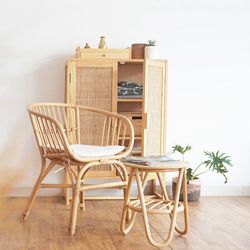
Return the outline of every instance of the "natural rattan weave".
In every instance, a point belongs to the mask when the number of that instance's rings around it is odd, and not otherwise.
[[[93,108],[78,105],[43,103],[41,104],[34,104],[29,106],[28,110],[37,142],[41,157],[41,171],[28,201],[21,218],[22,221],[26,220],[30,212],[31,207],[40,188],[44,187],[57,188],[64,188],[66,192],[70,187],[73,193],[70,220],[70,231],[72,235],[75,233],[77,210],[80,200],[83,204],[83,192],[89,190],[99,188],[121,188],[125,190],[127,183],[128,176],[127,171],[124,165],[120,160],[131,153],[134,141],[134,132],[132,124],[129,119],[124,116]],[[124,145],[124,138],[129,136],[129,143],[125,149],[120,153],[115,155],[104,157],[96,157],[82,158],[74,154],[70,147],[70,144],[79,144],[82,139],[82,128],[84,120],[80,119],[82,113],[87,113],[87,117],[91,117],[92,114],[98,118],[98,122],[92,129],[96,128],[100,135],[98,145]],[[114,169],[120,177],[122,181],[109,183],[88,185],[84,183],[84,177],[90,168],[108,165]],[[70,183],[54,184],[42,183],[46,177],[57,164],[63,166],[65,171],[70,178]]]
[[[162,109],[164,108],[162,104],[163,93],[162,84],[162,78],[163,72],[162,68],[150,65],[148,68],[149,74],[148,81],[154,84],[147,84],[147,111],[150,115],[150,119],[148,121],[148,126],[145,132],[145,140],[148,146],[145,150],[145,155],[152,155],[162,153],[158,151],[161,147],[161,138],[163,133],[162,130],[163,129],[161,124],[163,119],[162,118]]]
[[[181,161],[165,162],[158,162],[156,161],[148,166],[134,163],[127,163],[125,164],[131,168],[128,184],[126,195],[124,202],[122,217],[120,227],[121,231],[125,236],[131,230],[135,221],[137,213],[142,213],[145,230],[147,238],[152,245],[158,247],[165,247],[170,243],[173,237],[174,230],[181,235],[187,234],[189,225],[187,193],[186,167],[190,165],[186,162]],[[148,214],[165,214],[169,215],[170,221],[170,227],[169,227],[166,239],[162,240],[161,242],[154,240],[151,231]],[[155,173],[160,184],[161,194],[153,198],[144,198],[144,191],[147,181],[149,173]],[[162,173],[166,173],[167,172],[178,172],[178,182],[176,188],[175,196],[171,200],[169,197],[166,190],[164,177]],[[130,201],[130,195],[133,177],[135,176],[138,192],[138,196],[136,200]],[[182,228],[178,225],[176,218],[178,212],[183,212],[184,222]],[[183,203],[180,203],[179,200],[181,189],[183,194]],[[128,212],[130,212],[130,218],[127,217]],[[165,231],[163,228],[161,232]]]
[[[166,105],[167,83],[167,61],[163,60],[139,59],[131,59],[125,60],[102,58],[80,58],[69,58],[66,67],[66,92],[65,99],[67,103],[89,106],[123,114],[129,118],[134,126],[135,134],[135,142],[131,154],[135,156],[157,155],[166,153]],[[124,81],[138,83],[143,86],[142,94],[142,98],[119,98],[117,92],[119,88],[119,82]],[[100,132],[92,136],[93,133],[91,125],[98,126],[99,121],[92,117],[88,117],[82,133],[81,131],[81,140],[85,140],[90,144],[99,144]],[[114,177],[115,173],[112,168],[103,165],[96,168],[99,171],[89,171],[88,177],[94,179]],[[89,196],[88,199],[106,199],[114,198],[114,196],[97,195]],[[87,119],[80,117],[81,122]],[[152,190],[155,192],[155,183]]]

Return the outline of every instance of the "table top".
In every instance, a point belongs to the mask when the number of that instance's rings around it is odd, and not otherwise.
[[[140,169],[145,170],[151,171],[158,170],[174,170],[182,168],[186,168],[189,167],[189,163],[185,161],[174,160],[172,161],[159,161],[155,159],[150,159],[150,161],[148,165],[142,163],[138,163],[126,161],[123,161],[123,162],[126,166]],[[145,156],[145,162],[147,158]]]

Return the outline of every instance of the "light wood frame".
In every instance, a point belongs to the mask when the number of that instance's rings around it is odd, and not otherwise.
[[[80,68],[110,68],[112,73],[109,79],[111,87],[111,94],[109,111],[116,112],[123,114],[130,118],[134,116],[141,116],[140,135],[135,136],[135,142],[131,154],[134,156],[158,155],[166,153],[166,113],[167,91],[167,71],[168,61],[164,60],[140,59],[126,59],[128,60],[101,58],[71,58],[67,60],[66,73],[66,86],[65,99],[67,103],[74,104],[86,104],[84,103],[78,103],[76,96],[80,95],[79,88],[77,92],[78,80],[78,75],[77,73]],[[125,79],[131,81],[140,82],[143,86],[143,95],[141,99],[119,99],[117,95],[117,86],[118,82]],[[114,173],[111,171],[105,171],[100,170],[96,171],[89,171],[88,176],[94,179],[114,177]],[[138,112],[134,112],[133,108],[125,112],[120,108],[128,105],[131,107],[140,106],[142,111]],[[105,199],[116,198],[118,197],[102,196],[89,196],[85,199]],[[155,195],[156,193],[156,175],[152,174],[153,177],[154,175],[152,188]],[[91,87],[97,85],[87,80],[86,79],[85,84]],[[92,107],[97,107],[95,102],[90,100],[89,102]],[[95,95],[95,91],[93,87],[93,96]],[[101,109],[107,109],[104,105]],[[101,81],[96,84],[102,85]],[[89,97],[88,97],[84,98],[86,102]],[[96,78],[94,74],[92,78]],[[157,108],[150,108],[154,106]]]
[[[121,161],[122,158],[130,154],[134,141],[134,130],[132,124],[129,119],[124,116],[110,112],[83,106],[58,103],[39,103],[28,106],[28,110],[40,153],[41,159],[41,171],[24,210],[21,217],[21,221],[27,220],[29,213],[40,188],[64,188],[66,192],[71,187],[73,195],[70,216],[70,233],[74,236],[76,224],[77,210],[80,202],[84,203],[83,192],[93,189],[102,188],[119,188],[123,189],[125,195],[125,189],[127,185],[128,177],[127,169]],[[120,153],[112,156],[83,158],[76,156],[70,148],[70,144],[80,144],[80,130],[81,126],[79,117],[81,112],[90,112],[104,117],[102,127],[102,133],[100,145],[104,146],[111,145],[124,145],[125,136],[130,138],[128,146]],[[88,185],[84,184],[84,178],[89,169],[93,167],[103,165],[103,164],[110,165],[110,167],[116,170],[122,181],[110,183]],[[51,171],[55,165],[62,165],[70,178],[70,183],[56,184],[47,184],[41,183]]]
[[[165,247],[170,243],[173,237],[174,230],[181,235],[185,235],[188,233],[189,223],[188,209],[187,192],[186,167],[187,163],[183,162],[179,162],[177,163],[168,164],[164,167],[161,163],[161,167],[155,166],[143,166],[130,163],[125,164],[131,168],[123,209],[120,227],[121,232],[125,235],[132,229],[137,213],[142,213],[147,239],[153,246],[160,247]],[[148,218],[148,214],[168,214],[170,218],[170,227],[166,239],[161,242],[156,242],[152,237]],[[144,190],[150,173],[155,173],[159,182],[162,193],[160,197],[145,198],[144,194]],[[166,190],[165,183],[162,173],[165,172],[178,172],[178,180],[174,199],[170,200]],[[137,199],[130,201],[130,194],[134,175],[136,180],[138,192],[138,195]],[[183,212],[184,216],[184,228],[182,229],[178,226],[176,220],[178,212]],[[179,200],[181,189],[183,194],[183,203],[180,203]],[[130,215],[128,219],[128,214]]]

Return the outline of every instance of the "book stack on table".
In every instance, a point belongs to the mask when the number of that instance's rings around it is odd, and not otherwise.
[[[179,161],[172,158],[167,155],[158,155],[156,156],[137,157],[131,157],[129,156],[124,158],[123,161],[125,162],[137,164],[148,166],[149,166],[156,162],[160,163],[169,162],[175,162]]]

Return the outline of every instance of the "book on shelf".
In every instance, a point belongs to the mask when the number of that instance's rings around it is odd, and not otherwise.
[[[137,157],[132,156],[128,156],[124,158],[123,159],[124,162],[132,163],[136,164],[145,165],[152,165],[154,163],[174,162],[179,161],[172,158],[167,155],[155,155],[155,156]]]

